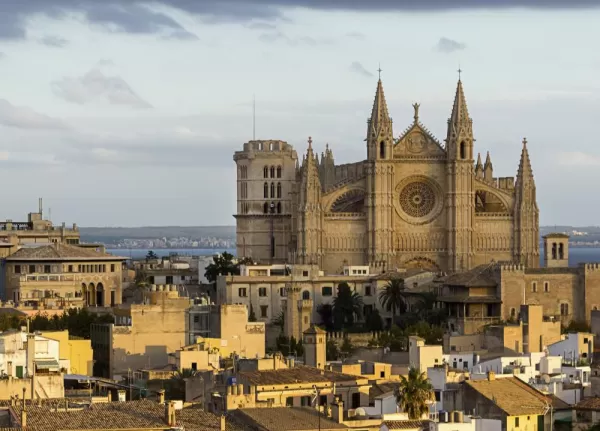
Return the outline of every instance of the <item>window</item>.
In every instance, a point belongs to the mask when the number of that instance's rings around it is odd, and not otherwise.
[[[197,364],[196,362],[192,362],[191,365],[191,369],[195,371],[197,370]]]
[[[434,390],[435,394],[435,398],[436,402],[440,402],[441,400],[441,391],[436,390],[435,392]]]
[[[261,305],[260,308],[261,318],[267,318],[268,316],[268,306],[266,305]]]
[[[49,265],[44,265],[44,273],[48,273],[47,274],[51,273],[51,266]]]
[[[560,304],[560,312],[561,316],[568,316],[569,314],[569,306],[567,303],[564,303]]]
[[[557,259],[557,243],[552,243],[552,258],[553,260]]]
[[[164,283],[169,284],[173,284],[173,276],[171,275],[167,276],[166,277],[166,282]]]
[[[532,292],[535,293],[537,292],[537,282],[532,282]]]
[[[20,274],[21,272],[21,266],[19,265],[15,265],[14,267],[14,271],[16,274]]]
[[[309,318],[308,316],[304,316],[304,324],[309,324]]]
[[[515,417],[515,427],[519,427],[520,426],[519,421],[520,418],[519,417]]]
[[[281,208],[282,210],[281,202],[278,202],[277,205],[277,213],[280,214],[281,214]]]
[[[73,272],[73,265],[68,265],[68,272]]]
[[[292,407],[293,405],[293,397],[287,397],[286,400],[286,407]]]
[[[264,178],[268,178],[268,168],[266,165],[263,169],[263,176]]]
[[[28,272],[31,273],[35,273],[36,271],[36,266],[34,265],[29,265],[29,269]]]
[[[281,183],[277,183],[277,198],[281,198],[282,192],[282,188]]]
[[[283,167],[279,166],[277,168],[277,178],[281,178],[282,174],[282,168]]]
[[[283,288],[279,288],[279,293],[280,297],[285,297],[286,295],[285,288],[281,287]]]
[[[468,363],[469,365],[468,361],[464,361],[463,364],[463,368],[466,370],[468,370]]]
[[[265,287],[260,287],[259,290],[259,296],[262,297],[266,297],[267,295],[267,288]]]
[[[199,315],[194,315],[193,321],[195,322],[193,323],[199,323]]]
[[[564,245],[565,244],[561,243],[559,245],[559,259],[564,259]]]
[[[588,338],[584,338],[583,342],[585,343],[583,344],[588,344],[589,342]]]
[[[319,405],[322,406],[326,406],[327,404],[327,395],[320,395]]]
[[[309,300],[310,298],[310,292],[305,290],[305,291],[302,292],[302,299],[305,300]]]
[[[332,296],[333,288],[330,286],[323,286],[322,289],[322,293],[321,291],[322,296]]]
[[[303,271],[303,277],[308,277],[309,273],[308,271]]]
[[[275,177],[275,167],[273,166],[271,166],[270,171],[270,177],[273,178]]]
[[[380,153],[380,158],[385,158],[385,142],[383,141],[381,142],[380,143],[380,149],[379,147]]]
[[[247,297],[247,289],[245,288],[239,288],[238,291],[238,296],[241,297]]]
[[[465,143],[464,141],[460,143],[460,159],[466,159],[466,148]]]
[[[115,272],[115,264],[111,264],[110,269],[111,272]]]
[[[372,296],[371,290],[371,286],[370,285],[366,285],[368,286],[365,286],[365,296]]]
[[[544,292],[548,293],[549,291],[549,282],[544,282]]]
[[[301,398],[301,406],[305,407],[306,406],[310,406],[310,396],[304,396],[302,397]]]
[[[271,194],[271,198],[275,198],[275,184],[273,183],[272,182],[270,186]]]
[[[263,188],[263,194],[264,198],[268,198],[268,184],[269,183],[265,182]]]
[[[263,210],[264,214],[267,214],[269,210],[269,206],[267,202],[266,201],[263,205]]]

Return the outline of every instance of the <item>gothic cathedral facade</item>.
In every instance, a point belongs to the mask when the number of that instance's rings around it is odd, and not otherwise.
[[[401,136],[395,137],[384,94],[383,85],[379,79],[367,131],[367,159],[359,162],[336,166],[332,151],[328,146],[319,158],[309,137],[307,150],[300,161],[292,146],[283,141],[251,141],[233,155],[237,166],[237,254],[264,263],[292,263],[317,265],[327,273],[339,273],[346,265],[369,265],[374,273],[401,268],[418,267],[451,272],[465,270],[493,261],[514,262],[530,267],[539,267],[539,214],[536,198],[536,189],[525,138],[516,177],[495,177],[489,151],[484,164],[479,153],[475,161],[475,140],[462,83],[459,79],[444,144],[440,143],[419,120],[419,104],[414,104],[414,121]]]

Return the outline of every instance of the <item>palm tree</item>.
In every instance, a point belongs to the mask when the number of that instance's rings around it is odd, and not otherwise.
[[[408,377],[400,376],[400,383],[395,392],[396,400],[398,405],[402,411],[408,414],[409,419],[416,420],[421,419],[421,417],[429,412],[429,404],[435,401],[435,393],[432,385],[424,372],[422,373],[414,366],[409,369]]]
[[[404,280],[400,278],[391,278],[383,288],[384,290],[380,292],[379,297],[380,302],[383,308],[391,310],[392,314],[392,325],[394,325],[396,313],[396,311],[405,312],[408,307],[408,292],[407,292]]]
[[[170,379],[171,387],[170,399],[185,399],[185,384],[187,379],[195,377],[197,375],[197,371],[192,369],[183,369],[179,370],[172,375]]]
[[[337,292],[338,292],[333,302],[333,315],[334,323],[337,328],[344,328],[351,327],[354,323],[355,317],[359,317],[361,314],[363,301],[361,296],[356,292],[351,290],[350,286],[345,282],[338,284]]]

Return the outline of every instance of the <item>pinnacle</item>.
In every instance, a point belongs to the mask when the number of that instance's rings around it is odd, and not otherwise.
[[[384,94],[383,87],[381,79],[379,79],[378,82],[371,116],[370,120],[371,126],[374,130],[379,130],[382,125],[389,122],[390,120],[388,109]]]
[[[464,93],[462,81],[459,79],[457,86],[453,107],[450,119],[450,123],[456,125],[460,124],[465,121],[470,121],[466,100]]]
[[[533,178],[533,173],[528,152],[527,145],[527,140],[525,137],[523,140],[523,146],[519,166],[517,176],[517,182],[521,177],[521,179],[526,177]]]
[[[485,164],[486,169],[488,166],[492,167],[492,164],[490,154],[488,150],[487,154]]]
[[[481,159],[481,155],[479,152],[478,154],[476,166],[476,168],[480,168],[482,169],[483,167]]]

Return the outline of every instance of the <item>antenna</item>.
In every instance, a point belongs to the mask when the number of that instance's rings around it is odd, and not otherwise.
[[[257,139],[256,138],[256,133],[255,135],[256,129],[256,98],[254,94],[253,97],[253,140]]]
[[[40,197],[39,200],[39,213],[41,218],[44,218],[42,217],[43,209],[43,198]]]
[[[49,208],[48,211],[48,218],[49,220],[47,221],[51,221],[52,220],[51,215],[51,208]]]

